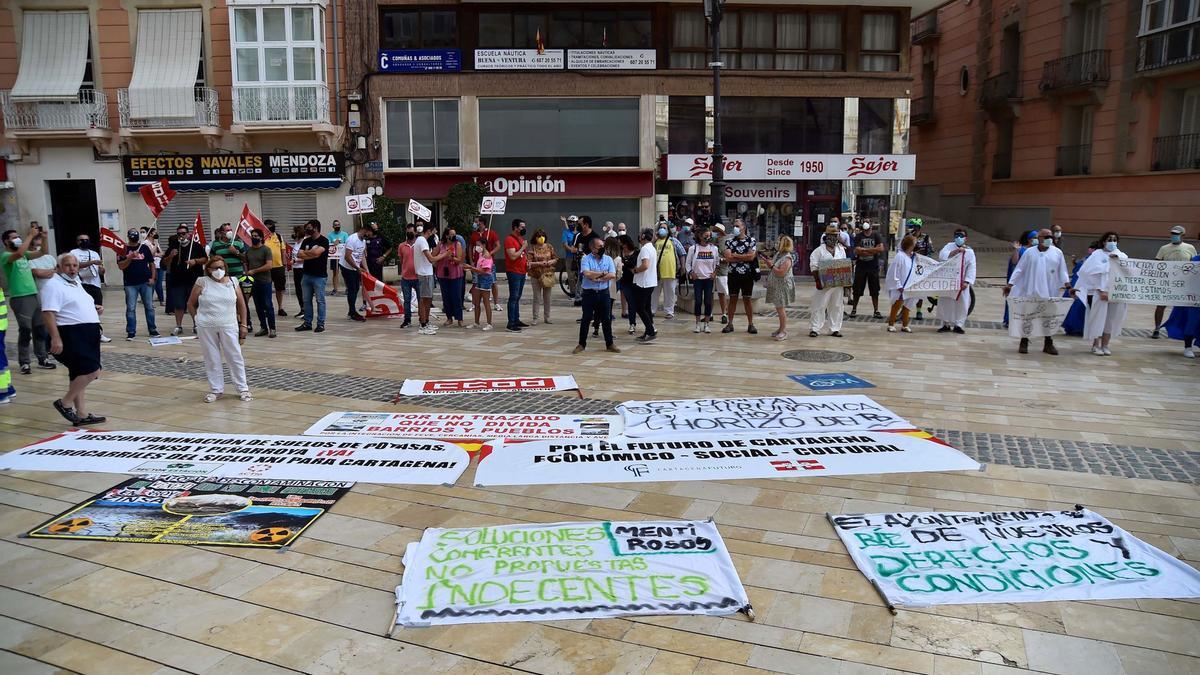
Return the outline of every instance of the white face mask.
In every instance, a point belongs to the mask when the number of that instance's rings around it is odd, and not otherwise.
[[[18,248],[22,245],[23,241],[20,237],[15,237],[10,239],[10,243],[13,248]]]
[[[218,281],[224,278],[225,274],[225,270],[222,268],[218,268],[211,271],[211,277]]]

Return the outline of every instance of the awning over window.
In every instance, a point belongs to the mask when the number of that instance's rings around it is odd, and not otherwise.
[[[76,100],[85,72],[89,39],[89,21],[87,12],[59,11],[28,11],[23,14],[22,48],[17,80],[11,92],[11,99],[16,101]]]
[[[139,10],[134,70],[129,88],[131,118],[192,117],[196,116],[195,87],[201,50],[202,28],[202,15],[199,9],[182,10]]]

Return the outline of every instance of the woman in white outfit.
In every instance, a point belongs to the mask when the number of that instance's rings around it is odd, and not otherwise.
[[[906,235],[901,242],[901,251],[892,261],[888,269],[885,285],[891,304],[887,326],[887,332],[896,332],[895,323],[899,314],[902,324],[900,331],[907,333],[911,332],[909,325],[911,313],[916,306],[918,298],[914,297],[904,297],[904,287],[913,273],[915,265],[915,250],[916,239],[910,235]]]
[[[205,275],[197,280],[188,302],[188,310],[195,323],[205,363],[205,367],[211,390],[204,398],[206,403],[212,403],[222,396],[224,391],[223,361],[228,364],[231,377],[242,401],[252,401],[246,378],[244,361],[240,345],[247,335],[246,318],[247,307],[236,281],[228,277],[224,260],[218,256],[212,256],[205,266]]]
[[[1126,259],[1127,255],[1118,249],[1119,237],[1115,232],[1108,232],[1099,239],[1100,248],[1092,253],[1080,268],[1075,291],[1088,297],[1085,302],[1087,306],[1083,337],[1092,340],[1092,354],[1109,357],[1112,353],[1109,347],[1112,336],[1120,334],[1127,315],[1127,304],[1117,302],[1110,302],[1108,293],[1111,289],[1110,259]]]

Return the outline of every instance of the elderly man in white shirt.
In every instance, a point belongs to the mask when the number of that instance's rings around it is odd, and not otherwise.
[[[100,348],[100,326],[99,315],[102,309],[84,288],[78,274],[79,264],[74,255],[67,253],[59,256],[56,273],[39,292],[44,326],[51,337],[50,351],[58,361],[67,367],[70,380],[67,394],[54,402],[54,407],[67,421],[76,426],[104,423],[107,418],[87,413],[84,393],[87,386],[99,377],[101,369]]]
[[[817,288],[814,292],[810,306],[811,324],[810,337],[817,337],[825,324],[827,316],[833,337],[842,337],[840,330],[843,318],[844,296],[842,287],[821,288],[819,270],[821,262],[831,260],[846,259],[846,249],[840,244],[838,230],[831,225],[823,236],[823,245],[817,247],[810,256],[810,269],[817,280]]]
[[[1062,251],[1053,245],[1052,235],[1049,229],[1042,229],[1038,234],[1038,246],[1026,251],[1021,257],[1004,289],[1004,296],[1013,298],[1060,299],[1062,289],[1070,289],[1069,276]],[[1053,355],[1058,354],[1051,335],[1045,334],[1043,352]],[[1022,354],[1028,353],[1029,337],[1021,337],[1018,351]],[[1014,332],[1016,322],[1010,322],[1010,334]]]

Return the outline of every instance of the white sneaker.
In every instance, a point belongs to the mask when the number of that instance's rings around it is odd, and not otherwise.
[[[887,332],[891,333],[895,333],[897,330],[895,326],[894,325],[891,325],[887,326]]]
[[[628,334],[632,335],[636,332],[636,328],[633,324],[628,327]]]
[[[501,311],[501,307],[498,303],[494,303],[493,306],[493,311]]]
[[[702,332],[701,323],[697,321],[694,328],[693,333],[697,333],[697,334]]]
[[[1091,352],[1094,355],[1103,356],[1103,351],[1101,347],[1093,345]]]
[[[171,331],[170,335],[173,336],[177,336],[181,335],[183,331],[182,327],[177,326]]]
[[[709,322],[706,321],[702,323],[702,329],[704,333],[711,333],[711,331]]]
[[[109,343],[113,340],[106,335],[102,334],[100,338],[100,342],[103,343]]]
[[[1111,349],[1106,347],[1102,349],[1102,352],[1103,356],[1111,356],[1112,354]]]
[[[1196,358],[1195,348],[1184,348],[1183,354],[1185,358]]]
[[[487,331],[491,331],[493,330],[493,326],[489,323],[490,324],[486,324],[482,327],[482,331],[487,332]]]

